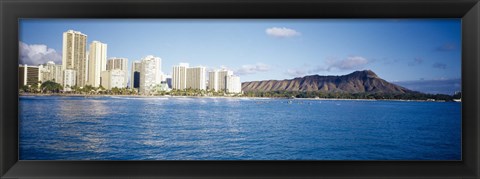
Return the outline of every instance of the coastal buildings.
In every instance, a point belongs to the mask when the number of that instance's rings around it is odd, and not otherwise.
[[[101,84],[105,89],[110,90],[113,88],[125,88],[127,85],[125,79],[126,79],[126,75],[125,71],[118,69],[113,69],[111,70],[107,70],[102,72],[101,75]]]
[[[63,70],[64,75],[63,76],[63,83],[64,91],[71,91],[72,89],[72,87],[76,86],[77,75],[76,70],[70,69],[65,69],[67,70]]]
[[[233,75],[233,71],[225,69],[221,69],[223,70],[215,70],[208,72],[209,76],[208,87],[210,90],[215,91],[217,92],[222,91],[226,93],[241,93],[241,86],[240,77]]]
[[[226,80],[227,76],[229,76],[233,75],[233,71],[224,69],[223,69],[219,71],[218,72],[218,82],[217,80],[218,86],[218,90],[216,91],[224,91],[225,93],[226,89]]]
[[[138,90],[140,83],[140,78],[141,64],[143,64],[139,61],[134,61],[133,63],[132,61],[131,70],[130,82],[129,87],[132,89],[136,89]]]
[[[186,72],[186,88],[195,89],[206,90],[206,76],[205,67],[190,67],[192,68],[187,68]]]
[[[41,77],[39,81],[43,82],[48,81],[52,81],[57,83],[62,84],[63,76],[62,65],[58,65],[56,64],[52,61],[48,61],[46,64],[42,65],[39,66],[40,70],[40,75]]]
[[[70,91],[76,87],[75,89],[81,89],[87,85],[97,88],[101,86],[108,90],[115,88],[128,88],[137,89],[139,93],[148,95],[153,92],[164,91],[170,91],[170,89],[184,90],[189,89],[203,90],[210,89],[217,91],[223,91],[238,92],[238,85],[239,77],[227,77],[233,75],[233,72],[228,70],[216,70],[209,73],[208,79],[209,83],[207,84],[206,68],[202,66],[190,67],[188,63],[183,63],[173,66],[173,70],[171,75],[163,74],[161,67],[161,58],[150,55],[138,61],[132,62],[130,71],[128,71],[128,58],[107,58],[107,44],[96,40],[91,42],[87,52],[87,35],[75,30],[69,30],[63,33],[62,50],[62,64],[55,64],[52,60],[40,66],[19,65],[19,87],[36,84],[41,85],[40,82],[51,81],[58,83],[64,87],[64,91]]]
[[[128,71],[127,67],[128,63],[128,59],[126,58],[120,58],[112,57],[107,60],[106,70],[112,70],[116,69],[121,70],[125,73],[124,83],[127,84],[128,80],[127,76]]]
[[[24,65],[19,65],[19,80],[18,87],[20,88],[23,86],[27,86],[37,84],[39,84],[39,81],[41,81],[41,67],[37,66],[29,66],[26,64]]]
[[[218,70],[216,70],[208,72],[208,89],[214,91],[218,91],[219,88],[217,87],[219,86],[218,83]]]
[[[173,66],[172,75],[172,89],[182,90],[186,89],[187,70],[188,67],[189,69],[189,64],[187,63],[180,63],[179,65],[175,66]]]
[[[120,70],[127,71],[128,60],[127,58],[123,58],[111,57],[113,58],[109,58],[106,65],[106,70],[118,69]]]
[[[229,75],[231,76],[227,76],[225,82],[226,80],[226,93],[241,93],[241,86],[240,77],[233,75]]]
[[[141,64],[140,75],[139,92],[142,94],[148,95],[152,93],[156,85],[161,83],[161,58],[152,56],[153,55],[150,55],[142,59]]]
[[[189,63],[180,63],[179,65],[173,66],[172,77],[172,89],[182,90],[189,89],[195,89],[206,90],[206,74],[205,67],[200,66],[196,67],[189,67]]]
[[[88,77],[87,84],[92,86],[95,87],[99,87],[101,83],[101,73],[106,70],[107,48],[107,44],[98,41],[94,41],[90,44],[89,48],[88,63]]]
[[[87,76],[87,61],[86,50],[87,36],[79,31],[69,30],[63,33],[62,58],[62,70],[76,70],[76,86],[83,86],[86,84]]]

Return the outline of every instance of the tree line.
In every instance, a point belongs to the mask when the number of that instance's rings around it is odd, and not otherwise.
[[[452,101],[455,99],[461,99],[461,93],[456,93],[455,95],[435,94],[428,94],[416,92],[417,93],[383,93],[379,92],[375,93],[356,93],[334,92],[327,92],[329,93],[318,91],[249,91],[244,93],[244,96],[249,97],[267,97],[290,98],[320,98],[343,99],[378,99],[376,100],[384,99],[407,100],[424,100],[447,101]]]
[[[154,88],[149,95],[155,95],[162,96],[166,95],[175,96],[223,96],[246,97],[261,97],[284,98],[318,98],[341,99],[378,99],[376,100],[384,99],[407,100],[424,100],[447,101],[451,101],[462,98],[460,92],[453,95],[437,94],[427,94],[418,92],[412,93],[383,93],[379,92],[375,93],[356,93],[334,92],[308,91],[249,91],[238,94],[229,94],[222,90],[221,91],[193,89],[190,88],[182,90],[175,89],[169,90],[159,90],[158,88]],[[93,95],[97,94],[102,95],[138,95],[138,91],[135,89],[113,87],[110,91],[101,86],[99,87],[94,87],[90,85],[83,86],[85,87],[72,86],[70,91],[64,91],[62,85],[52,81],[47,81],[40,84],[39,87],[37,83],[32,85],[24,86],[19,89],[21,93],[36,93],[49,94],[53,93],[74,94],[84,94]]]

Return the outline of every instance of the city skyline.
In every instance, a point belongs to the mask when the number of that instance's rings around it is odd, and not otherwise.
[[[370,19],[352,20],[343,19],[337,20],[167,20],[103,20],[99,19],[67,20],[28,19],[20,21],[20,63],[30,64],[48,59],[58,62],[59,54],[61,60],[61,36],[51,34],[74,29],[88,35],[87,44],[95,40],[108,44],[108,58],[121,57],[129,59],[127,69],[131,69],[131,63],[149,54],[163,58],[162,63],[167,67],[187,61],[194,66],[205,66],[207,72],[215,69],[228,68],[241,77],[242,81],[279,80],[316,74],[323,75],[343,75],[356,70],[371,69],[389,82],[407,81],[438,80],[452,81],[452,79],[460,79],[461,51],[460,19],[443,19],[439,20],[427,19],[394,19],[374,20]],[[162,68],[166,74],[172,74],[171,68]]]

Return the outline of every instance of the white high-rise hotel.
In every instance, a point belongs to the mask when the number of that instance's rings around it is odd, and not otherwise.
[[[86,51],[87,35],[77,31],[69,30],[63,33],[62,70],[74,70],[77,72],[73,73],[69,72],[68,76],[69,76],[68,80],[75,78],[75,86],[84,86],[86,82],[87,78],[87,56]],[[63,80],[64,86],[73,84],[72,81]],[[75,77],[70,77],[70,75],[75,75]]]
[[[233,75],[233,71],[224,69],[220,70],[214,70],[209,72],[209,85],[208,83],[209,90],[218,91],[222,91],[228,93],[241,93],[241,85],[240,78],[237,76]]]
[[[183,90],[187,88],[186,82],[187,76],[187,68],[189,68],[189,64],[187,63],[181,63],[177,66],[173,66],[172,77],[172,89]]]
[[[205,67],[200,66],[196,67],[189,67],[188,63],[181,63],[177,66],[173,66],[172,79],[172,88],[175,89],[181,90],[188,89],[195,89],[206,90],[206,72]]]
[[[195,67],[187,68],[186,83],[186,87],[191,89],[195,89],[206,90],[206,74],[205,67],[203,67],[199,66],[201,67]]]
[[[149,55],[142,59],[141,63],[140,74],[140,79],[139,90],[141,94],[149,95],[154,89],[157,85],[161,84],[161,58],[152,56],[153,55]]]
[[[95,87],[99,87],[101,83],[101,75],[102,71],[106,71],[107,48],[107,44],[102,43],[98,41],[93,41],[90,45],[89,49],[88,68],[88,77],[87,84],[92,86]]]
[[[113,57],[109,59],[108,60],[106,66],[106,70],[120,70],[124,73],[125,78],[123,79],[124,81],[124,85],[126,85],[121,87],[124,88],[125,88],[127,84],[128,80],[127,75],[128,77],[128,71],[127,67],[128,63],[128,59],[124,58],[119,58]]]

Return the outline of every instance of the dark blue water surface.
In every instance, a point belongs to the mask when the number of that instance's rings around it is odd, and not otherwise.
[[[25,96],[20,98],[20,160],[461,160],[461,104],[452,102],[365,101],[357,100],[292,100],[284,99],[210,98],[177,98],[89,97]]]

